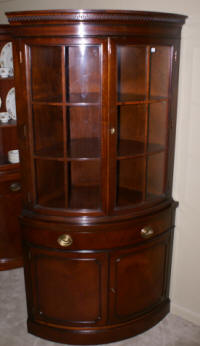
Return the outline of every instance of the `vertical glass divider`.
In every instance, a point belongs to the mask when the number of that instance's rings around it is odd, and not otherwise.
[[[32,92],[31,71],[31,48],[27,45],[25,45],[25,52],[26,70],[27,86],[29,86],[30,90],[27,95],[28,99],[28,123],[26,126],[28,125],[31,130],[29,133],[29,137],[30,145],[29,154],[31,158],[30,163],[30,167],[32,174],[32,184],[31,182],[32,190],[28,193],[30,194],[31,192],[32,196],[28,197],[33,199],[33,203],[36,203],[37,198],[36,185],[36,171],[35,160],[33,157],[34,152],[34,148],[33,119],[33,107],[32,103],[33,99]]]
[[[144,166],[145,164],[144,171],[145,169],[144,179],[143,196],[143,200],[146,200],[147,180],[147,175],[148,163],[147,165],[148,160],[147,151],[148,153],[148,148],[149,122],[149,118],[150,106],[149,102],[150,96],[150,81],[151,75],[150,77],[151,69],[151,57],[150,46],[147,46],[146,59],[146,97],[147,103],[146,108],[145,127],[145,145],[144,149],[145,161]]]
[[[67,152],[67,128],[66,113],[67,115],[66,108],[66,104],[65,106],[66,100],[66,68],[65,70],[66,58],[65,53],[66,47],[64,46],[62,46],[61,71],[62,69],[62,102],[63,126],[63,142],[64,148],[63,152],[64,158],[64,182],[65,202],[65,208],[68,208],[68,171]]]

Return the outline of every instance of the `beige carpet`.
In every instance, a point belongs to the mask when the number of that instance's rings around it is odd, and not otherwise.
[[[64,345],[47,341],[34,336],[27,333],[26,326],[26,310],[24,286],[23,272],[22,268],[10,271],[0,272],[0,346],[56,346]],[[106,344],[109,346],[170,346],[200,346],[200,327],[193,324],[174,315],[169,314],[165,319],[152,329],[136,337],[112,344]]]

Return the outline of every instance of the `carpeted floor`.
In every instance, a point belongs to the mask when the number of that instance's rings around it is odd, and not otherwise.
[[[60,344],[47,341],[34,336],[27,333],[26,326],[26,310],[24,286],[23,272],[22,268],[10,271],[0,272],[0,346],[59,346]],[[112,344],[106,344],[109,346],[113,345],[114,346],[200,346],[200,327],[193,324],[170,313],[165,319],[152,329],[136,337]]]

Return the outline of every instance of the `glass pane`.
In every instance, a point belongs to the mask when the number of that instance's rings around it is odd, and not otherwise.
[[[101,92],[101,66],[100,51],[99,46],[92,46],[80,45],[66,48],[66,77],[67,101],[75,103],[84,102],[88,102],[95,103],[100,101]]]
[[[68,174],[69,178],[69,208],[76,209],[97,209],[101,207],[100,184],[100,160],[94,161],[72,161],[69,165],[69,170]]]
[[[157,197],[158,197],[164,193],[164,188],[165,168],[165,158],[166,154],[164,152],[162,153],[156,154],[151,156],[150,155],[148,159],[147,178],[147,199],[153,199]]]
[[[67,143],[68,149],[68,153],[69,157],[76,158],[93,158],[100,157],[100,152],[101,148],[100,143],[101,130],[100,117],[100,107],[96,106],[84,106],[76,107],[78,106],[68,107],[67,114],[67,121],[68,139]]]
[[[171,51],[171,47],[152,47],[151,50],[151,66],[150,87],[150,96],[152,99],[156,99],[162,97],[168,97],[169,90],[170,72]]]
[[[35,153],[44,156],[52,156],[56,157],[63,156],[63,148],[64,150],[63,141],[63,124],[62,111],[62,107],[58,106],[40,105],[33,105],[33,116],[34,138],[34,147]]]
[[[166,102],[162,103],[154,103],[149,106],[149,131],[148,152],[152,152],[164,149],[166,145],[167,137],[167,127],[168,129],[167,120],[167,113],[168,109],[167,104]]]
[[[147,51],[145,47],[129,46],[119,46],[117,49],[117,56],[118,62],[117,60],[118,76],[118,101],[133,101],[144,100],[146,97],[146,53]]]
[[[137,158],[135,159],[119,160],[117,163],[117,206],[121,207],[124,206],[133,205],[139,203],[143,200],[144,183],[145,175],[145,158]]]
[[[127,105],[125,106],[119,106],[118,109],[118,156],[134,155],[144,153],[145,143],[145,124],[147,105]]]
[[[56,161],[50,160],[43,160],[37,159],[39,160],[35,160],[36,174],[36,187],[37,203],[43,206],[57,208],[64,208],[65,204],[64,187],[64,166],[63,162]]]
[[[46,101],[51,102],[62,101],[61,63],[61,47],[56,47],[32,46],[31,49],[31,64],[32,68],[31,72],[32,92],[32,97],[34,101]]]

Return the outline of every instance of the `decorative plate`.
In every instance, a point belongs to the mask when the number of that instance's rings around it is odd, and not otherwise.
[[[14,87],[10,89],[6,97],[6,107],[7,111],[10,115],[13,120],[16,120],[16,108],[15,93],[15,89]]]
[[[7,42],[3,47],[0,54],[0,67],[6,67],[10,69],[9,75],[12,76],[13,76],[13,59],[12,46],[12,42]]]

